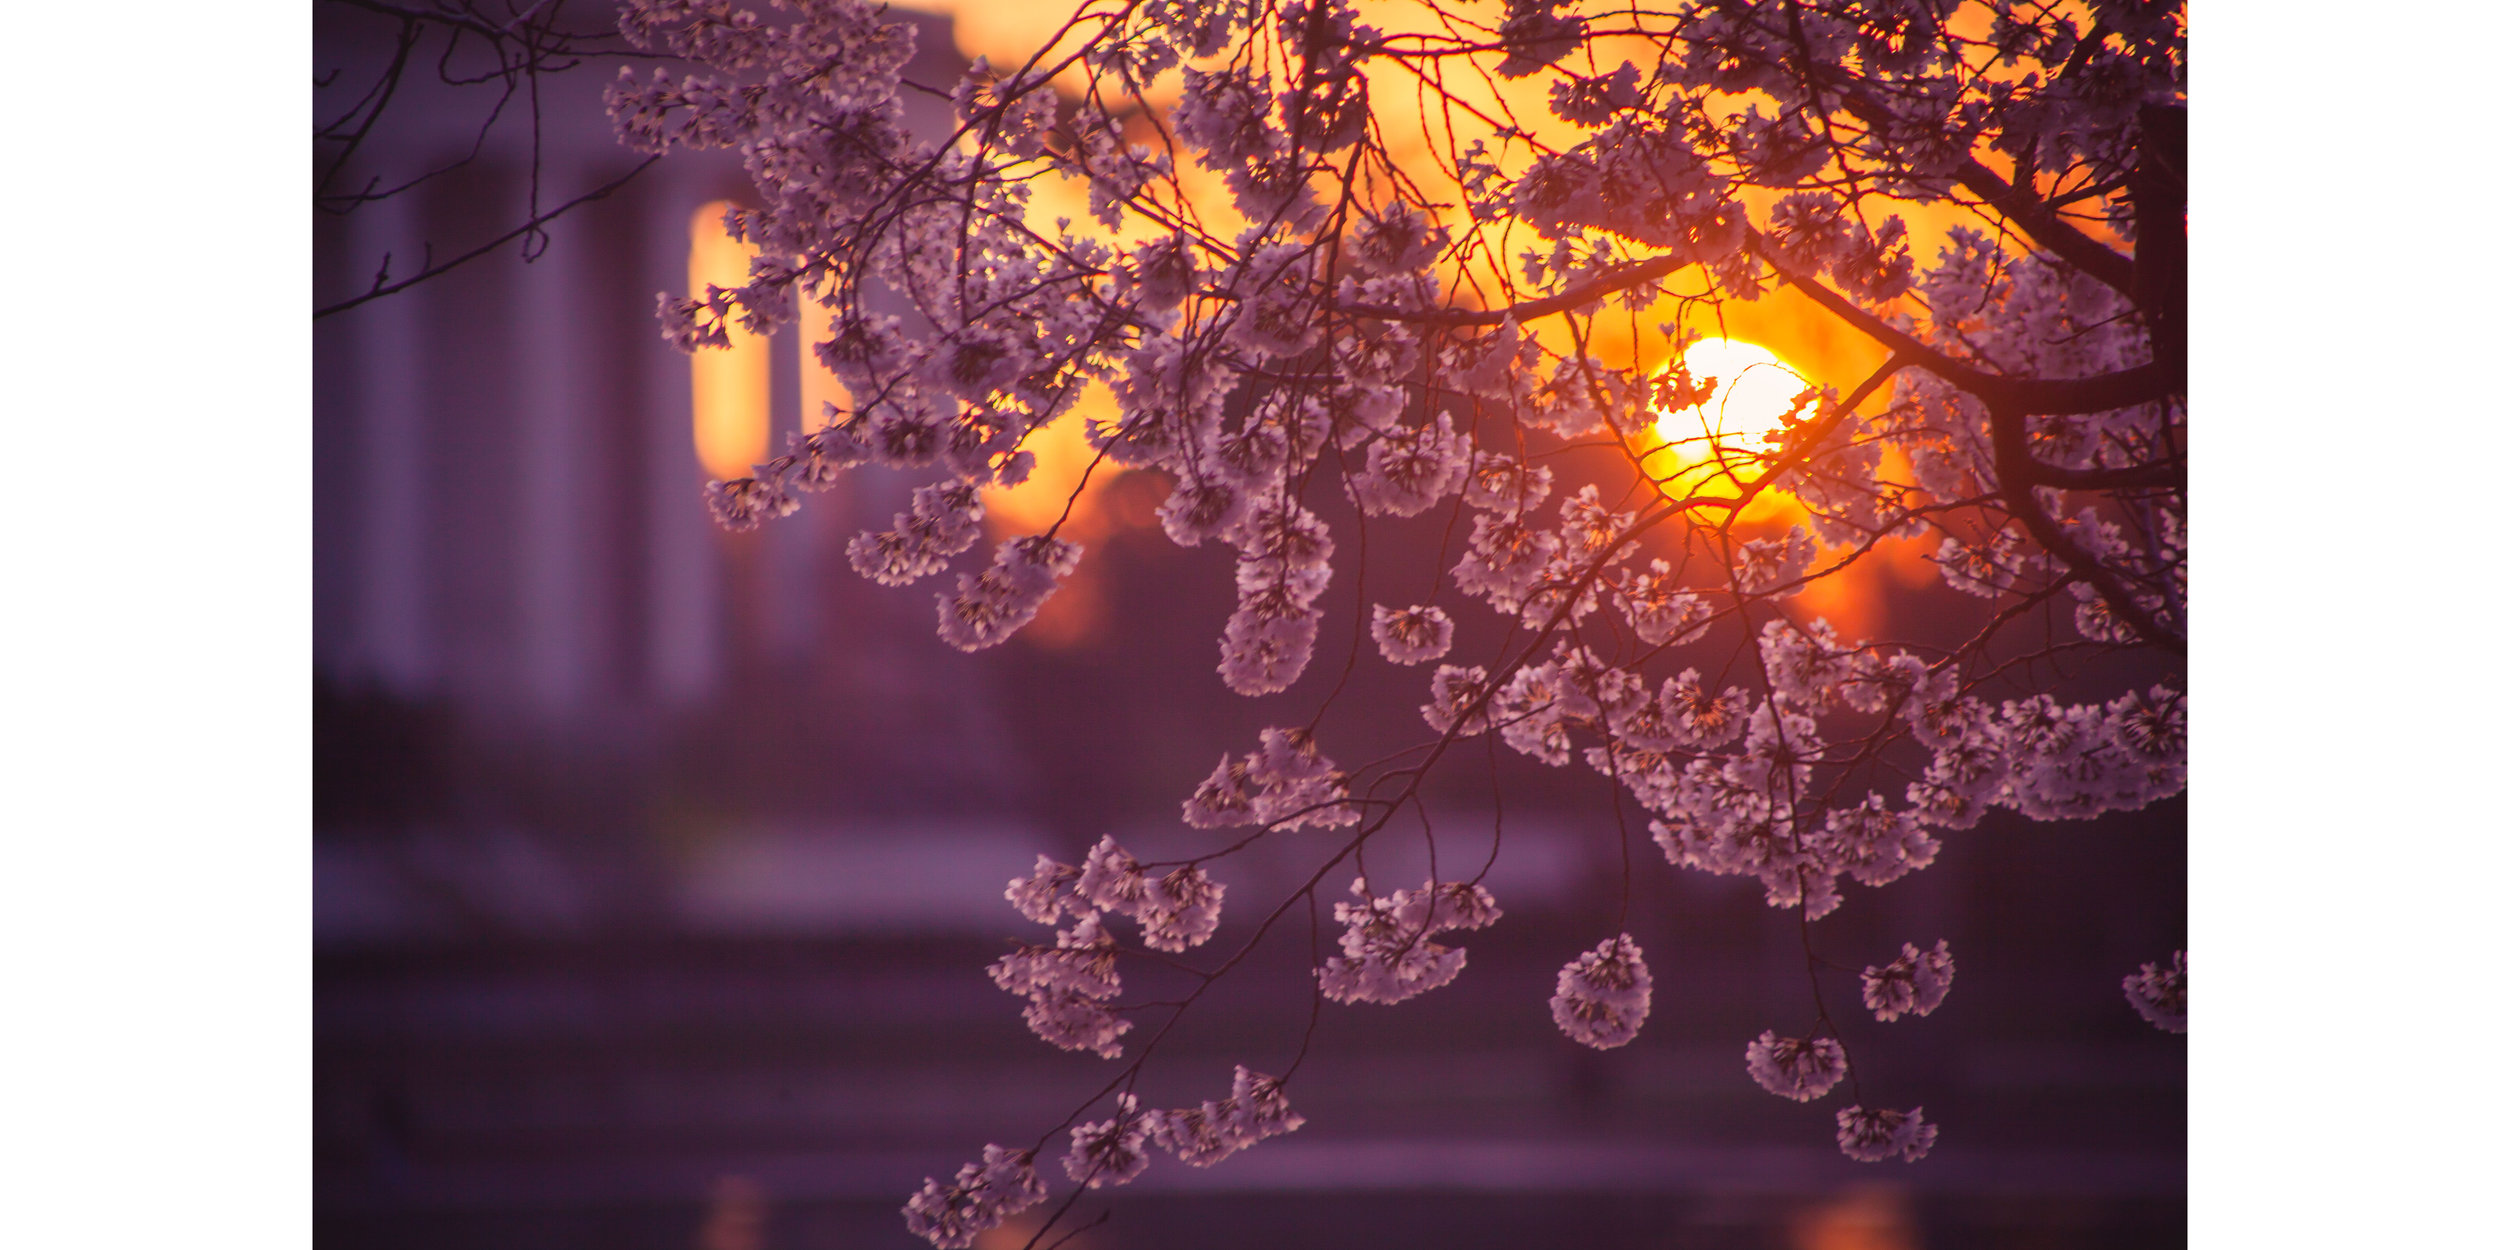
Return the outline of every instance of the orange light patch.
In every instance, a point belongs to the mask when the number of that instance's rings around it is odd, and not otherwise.
[[[730,480],[749,476],[753,466],[766,458],[771,397],[769,344],[765,339],[734,325],[728,330],[729,347],[700,349],[691,356],[694,446],[701,464],[715,479]],[[688,290],[691,298],[703,298],[711,286],[731,287],[746,284],[754,248],[731,239],[721,218],[733,206],[726,200],[710,202],[696,211],[689,222]]]
[[[1116,402],[1099,382],[1089,383],[1069,410],[1044,427],[1027,434],[1021,449],[1034,453],[1035,465],[1028,479],[1014,487],[989,486],[982,492],[991,531],[994,536],[1038,534],[1050,529],[1066,513],[1062,534],[1081,543],[1098,532],[1099,491],[1124,470],[1090,446],[1083,433],[1087,419],[1111,423],[1117,416]],[[1085,493],[1076,495],[1081,482]]]

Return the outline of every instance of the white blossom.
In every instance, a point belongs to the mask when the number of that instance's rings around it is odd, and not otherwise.
[[[1357,822],[1360,811],[1349,803],[1345,774],[1322,752],[1306,730],[1270,728],[1261,732],[1261,748],[1246,760],[1247,778],[1259,787],[1251,813],[1252,821],[1279,829],[1339,827]]]
[[[1190,1167],[1207,1167],[1252,1144],[1300,1128],[1305,1120],[1288,1105],[1279,1079],[1236,1065],[1231,1092],[1226,1097],[1201,1103],[1196,1107],[1145,1112],[1144,1123],[1153,1140]]]
[[[1065,913],[1091,911],[1073,893],[1080,874],[1079,868],[1039,856],[1032,876],[1010,879],[1005,896],[1020,912],[1035,923],[1054,924]]]
[[[1446,411],[1428,426],[1394,426],[1369,442],[1364,469],[1348,477],[1348,489],[1355,502],[1369,513],[1411,517],[1427,510],[1457,489],[1465,471],[1466,456]]]
[[[1565,1035],[1582,1044],[1601,1049],[1618,1047],[1632,1040],[1645,1020],[1650,1007],[1651,978],[1639,946],[1627,934],[1605,940],[1564,967],[1559,975],[1557,989],[1549,1004],[1555,1021]]]
[[[764,519],[786,515],[797,508],[797,502],[771,478],[748,478],[728,482],[714,481],[707,485],[705,498],[707,507],[718,524],[731,531],[753,530]]]
[[[1754,539],[1743,544],[1738,550],[1732,575],[1737,588],[1751,594],[1785,594],[1795,591],[1818,551],[1818,543],[1804,526],[1792,526],[1788,534],[1778,539]]]
[[[1514,515],[1523,515],[1536,509],[1552,490],[1553,471],[1544,465],[1525,466],[1515,457],[1500,453],[1484,453],[1478,455],[1468,471],[1464,485],[1465,499],[1469,505],[1490,512],[1498,511]],[[1516,338],[1513,325],[1511,337]]]
[[[1616,111],[1631,106],[1637,99],[1638,69],[1629,62],[1624,62],[1605,76],[1557,80],[1550,89],[1553,109],[1559,118],[1584,126],[1601,124]]]
[[[1193,547],[1208,539],[1221,536],[1239,522],[1250,504],[1250,496],[1239,484],[1222,477],[1186,477],[1158,507],[1158,516],[1166,533],[1176,544]]]
[[[1396,610],[1376,603],[1373,607],[1371,634],[1385,658],[1400,665],[1414,665],[1438,659],[1447,654],[1452,643],[1452,624],[1440,607],[1426,604]]]
[[[1197,256],[1184,237],[1176,235],[1144,244],[1135,252],[1132,271],[1142,307],[1154,311],[1167,311],[1176,307],[1196,289]]]
[[[1837,1113],[1839,1147],[1845,1155],[1860,1162],[1876,1162],[1897,1156],[1905,1162],[1914,1162],[1926,1155],[1936,1141],[1937,1127],[1923,1118],[1923,1108],[1914,1108],[1907,1112],[1884,1110],[1869,1111],[1860,1106],[1852,1106]]]
[[[1186,864],[1150,881],[1138,919],[1144,942],[1154,950],[1179,951],[1202,944],[1211,937],[1217,925],[1225,887],[1211,880],[1203,870]]]
[[[1030,994],[1023,1018],[1035,1035],[1066,1051],[1087,1050],[1105,1059],[1119,1058],[1123,1049],[1118,1039],[1132,1028],[1132,1022],[1113,1013],[1103,1000],[1057,987],[1041,987]]]
[[[1921,822],[1917,811],[1894,811],[1881,793],[1872,794],[1855,806],[1827,812],[1823,839],[1831,864],[1869,886],[1887,885],[1914,870],[1932,865],[1940,847]]]
[[[1023,1019],[1036,1035],[1062,1049],[1090,1051],[1105,1058],[1118,1057],[1122,1048],[1117,1039],[1133,1026],[1110,1010],[1109,1003],[1121,993],[1122,983],[1115,966],[1115,946],[1096,912],[1085,911],[1071,925],[1058,931],[1054,947],[1018,943],[1018,949],[989,966],[989,975],[1000,988],[1028,999]]]
[[[1558,535],[1514,514],[1479,513],[1471,524],[1468,552],[1452,570],[1454,583],[1465,593],[1484,598],[1498,611],[1515,612],[1538,585],[1562,543]]]
[[[1870,965],[1861,974],[1863,1001],[1880,1021],[1892,1022],[1907,1014],[1926,1016],[1936,1009],[1953,983],[1954,965],[1946,943],[1940,940],[1932,950],[1922,952],[1916,945],[1904,943],[1900,957],[1881,967]]]
[[[1442,665],[1436,669],[1431,685],[1431,699],[1422,709],[1423,719],[1437,732],[1468,736],[1483,732],[1488,724],[1486,709],[1490,695],[1487,675],[1483,667]]]
[[[2010,590],[2029,573],[2034,558],[2022,550],[2019,535],[2012,527],[1998,531],[1985,546],[1970,546],[1957,537],[1944,538],[1933,558],[1946,584],[1965,593],[1983,597],[1992,597]]]
[[[1708,632],[1708,604],[1699,594],[1676,588],[1671,567],[1663,560],[1652,560],[1648,571],[1633,576],[1616,594],[1614,602],[1641,641],[1652,644],[1696,643]]]
[[[1070,1148],[1061,1162],[1069,1178],[1090,1189],[1124,1185],[1144,1169],[1149,1161],[1144,1149],[1150,1127],[1133,1094],[1122,1092],[1115,1097],[1115,1114],[1111,1119],[1082,1124],[1070,1131]]]
[[[914,490],[910,511],[896,515],[892,530],[856,536],[847,549],[854,569],[884,585],[906,584],[944,569],[954,556],[970,548],[979,538],[979,524],[984,512],[978,489],[971,482],[955,481],[928,485]]]
[[[956,595],[938,597],[940,637],[960,650],[973,651],[998,644],[1031,621],[1073,568],[1082,550],[1075,544],[1042,535],[1008,540],[997,548],[991,566],[978,575],[959,575]]]
[[[1228,753],[1220,758],[1215,768],[1184,804],[1183,813],[1186,823],[1202,828],[1249,824],[1255,820],[1255,799],[1249,759],[1237,761]]]
[[[2141,965],[2139,971],[2122,979],[2122,988],[2127,1000],[2147,1022],[2164,1031],[2184,1034],[2187,1030],[2187,956],[2183,950],[2175,952],[2171,967],[2165,968],[2150,962]]]
[[[1494,922],[1501,914],[1490,895],[1474,884],[1427,882],[1416,890],[1398,890],[1386,896],[1374,896],[1363,879],[1356,878],[1352,886],[1357,901],[1337,903],[1334,918],[1347,926],[1339,941],[1341,954],[1330,957],[1316,973],[1322,993],[1339,1002],[1395,1003],[1450,983],[1465,966],[1465,951],[1428,940],[1433,935],[1447,930],[1481,928]]]
[[[1135,916],[1147,905],[1150,882],[1134,857],[1106,834],[1089,852],[1075,887],[1076,891],[1094,907]]]
[[[1771,1093],[1799,1101],[1810,1101],[1829,1093],[1846,1074],[1848,1066],[1844,1050],[1833,1037],[1782,1038],[1767,1030],[1746,1048],[1747,1069],[1758,1084]]]
[[[1663,683],[1658,698],[1668,722],[1687,745],[1707,748],[1725,744],[1743,730],[1752,717],[1748,693],[1740,687],[1728,687],[1713,695],[1702,688],[1697,670],[1687,669]]]
[[[1274,694],[1290,688],[1299,678],[1310,659],[1316,640],[1321,612],[1268,594],[1245,600],[1229,620],[1221,640],[1219,673],[1230,688],[1244,695]]]
[[[960,1250],[971,1245],[977,1236],[1046,1198],[1047,1188],[1034,1172],[1031,1155],[993,1144],[984,1147],[982,1161],[962,1165],[950,1185],[931,1177],[903,1209],[910,1231],[944,1250]]]

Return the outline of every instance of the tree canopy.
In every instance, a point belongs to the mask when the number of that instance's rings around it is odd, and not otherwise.
[[[1442,938],[1501,918],[1478,865],[1449,880],[1375,882],[1360,874],[1367,843],[1433,836],[1417,799],[1454,747],[1480,736],[1628,795],[1669,863],[1759,880],[1770,907],[1796,910],[1811,969],[1813,920],[1934,860],[1940,840],[2003,808],[2035,820],[2079,820],[2180,794],[2186,783],[2186,40],[2177,4],[1704,0],[1678,5],[1086,0],[1030,59],[937,84],[905,81],[912,31],[850,0],[808,0],[762,16],[705,0],[635,0],[623,34],[686,64],[621,76],[609,106],[629,145],[737,149],[761,198],[729,222],[759,252],[746,285],[661,301],[666,335],[689,350],[789,324],[802,301],[830,310],[833,333],[810,345],[851,399],[750,476],[709,488],[722,524],[752,527],[865,465],[917,474],[910,510],[850,543],[854,567],[888,585],[942,576],[937,631],[965,651],[998,645],[1031,620],[1083,555],[1058,526],[999,538],[974,570],[954,566],[984,540],[984,493],[1032,476],[1040,430],[1081,421],[1094,470],[1154,471],[1170,483],[1158,516],[1173,542],[1233,549],[1239,605],[1214,647],[1225,683],[1251,699],[1307,688],[1315,654],[1414,667],[1420,745],[1349,765],[1316,711],[1220,758],[1179,813],[1190,825],[1241,830],[1230,850],[1178,861],[1103,839],[1081,865],[1042,859],[1007,898],[1054,934],[991,966],[1042,1039],[1124,1062],[1095,1099],[1029,1147],[994,1147],[906,1208],[914,1231],[953,1247],[1047,1196],[1036,1161],[1058,1133],[1076,1193],[1129,1180],[1157,1145],[1196,1166],[1298,1125],[1281,1078],[1250,1069],[1199,1107],[1143,1108],[1134,1089],[1157,1039],[1290,909],[1333,901],[1340,949],[1313,972],[1337,1003],[1394,1003],[1448,984],[1466,957]],[[1918,1160],[1938,1138],[1919,1107],[1874,1106],[1843,1038],[1868,1023],[1823,995],[1800,1036],[1766,1028],[1744,1059],[1764,1090],[1803,1101],[1851,1087],[1835,1136],[1850,1158]],[[1858,637],[1809,607],[1865,570],[1907,557],[1985,608],[1949,637]],[[1429,593],[1325,634],[1319,599],[1350,561],[1340,536],[1399,519],[1442,535]],[[1563,1034],[1600,1049],[1631,1042],[1651,1009],[1651,978],[1636,934],[1617,932],[1559,971],[1551,1010]],[[1310,875],[1275,913],[1221,925],[1225,854],[1300,829]],[[1948,942],[1925,934],[1856,979],[1875,1025],[1938,1009],[1955,976]],[[1727,343],[1774,303],[1863,365],[1809,380]],[[2158,951],[2121,989],[2151,1025],[2185,1030],[2185,954]],[[1121,961],[1181,959],[1214,951],[1179,1006],[1123,1004]],[[2146,656],[2114,699],[2078,695],[2066,675],[2121,652]],[[912,134],[901,110],[914,93],[951,101],[953,133]],[[1742,420],[1738,390],[1776,388],[1768,417]]]

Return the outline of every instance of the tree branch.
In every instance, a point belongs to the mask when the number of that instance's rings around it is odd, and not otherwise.
[[[377,275],[373,286],[363,294],[317,309],[312,317],[317,320],[408,288],[496,250],[506,244],[531,233],[573,208],[588,202],[603,198],[621,188],[660,159],[655,153],[616,180],[531,219],[496,239],[439,265],[429,265],[413,276],[395,283],[386,283],[387,269]]]
[[[2158,362],[2112,373],[2080,378],[2027,379],[1994,373],[1952,356],[1864,310],[1809,276],[1784,267],[1767,241],[1757,234],[1750,238],[1756,252],[1783,279],[1857,329],[1911,359],[1910,363],[1998,408],[2025,415],[2048,415],[2105,411],[2148,402],[2185,392],[2185,369],[2180,363]]]
[[[2184,362],[2187,351],[2188,289],[2186,223],[2188,188],[2188,135],[2186,111],[2183,107],[2147,105],[2138,111],[2138,160],[2127,181],[2136,223],[2137,256],[2134,287],[2128,292],[2148,323],[2157,360]]]
[[[2183,460],[2172,459],[2138,465],[2088,469],[2073,469],[2036,462],[2029,464],[2030,473],[2037,484],[2062,489],[2076,490],[2183,489],[2185,484]]]
[[[1528,321],[1580,307],[1641,283],[1659,280],[1694,262],[1677,256],[1662,256],[1615,269],[1596,279],[1558,294],[1497,309],[1475,310],[1456,308],[1409,310],[1373,305],[1330,305],[1335,311],[1379,320],[1450,326],[1493,326],[1508,320]]]
[[[2018,189],[1975,160],[1964,160],[1955,170],[1955,179],[2019,228],[2033,243],[2119,293],[2132,294],[2135,289],[2135,262],[2084,234],[2025,189]]]
[[[2021,379],[1988,372],[1948,355],[1866,311],[1810,277],[1783,268],[1770,245],[1757,234],[1750,241],[1773,271],[1829,310],[1944,381],[1979,398],[1988,409],[1995,464],[2008,507],[2043,547],[2081,575],[2101,593],[2113,613],[2149,643],[2184,656],[2184,638],[2153,619],[2105,565],[2084,550],[2040,507],[2032,488],[2109,476],[2109,486],[2161,483],[2169,474],[2163,465],[2100,471],[2069,470],[2040,465],[2028,454],[2026,416],[2101,411],[2147,402],[2184,391],[2184,364],[2161,362],[2094,377],[2070,379]],[[2153,480],[2133,482],[2139,472]]]
[[[2159,623],[2137,600],[2131,588],[2125,586],[2111,569],[2083,547],[2041,507],[2032,489],[2041,483],[2033,475],[2040,467],[2033,462],[2024,443],[2026,433],[2022,414],[1989,408],[1989,432],[2004,503],[2041,546],[2094,587],[2112,613],[2132,629],[2138,638],[2176,655],[2186,655],[2185,637]]]

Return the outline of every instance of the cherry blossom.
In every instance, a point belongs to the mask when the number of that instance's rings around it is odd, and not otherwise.
[[[1065,913],[1090,911],[1073,892],[1081,873],[1078,868],[1040,856],[1031,876],[1011,879],[1005,895],[1019,912],[1037,924],[1055,924]]]
[[[1291,1110],[1278,1079],[1237,1065],[1230,1094],[1192,1107],[1145,1112],[1141,1121],[1152,1140],[1192,1167],[1209,1167],[1232,1154],[1267,1138],[1294,1131],[1303,1125],[1304,1118]]]
[[[689,351],[785,326],[810,302],[833,328],[807,348],[841,379],[853,405],[704,499],[723,526],[752,528],[868,472],[909,487],[909,506],[848,542],[853,569],[895,587],[939,576],[938,634],[966,652],[1003,645],[1034,620],[1083,554],[1062,532],[1005,533],[984,492],[1035,478],[1040,431],[1076,426],[1091,456],[1163,483],[1155,524],[1176,545],[1229,550],[1235,607],[1206,653],[1229,690],[1279,710],[1179,800],[1184,823],[1305,858],[1288,910],[1342,887],[1336,947],[1312,969],[1323,1000],[1387,1005],[1450,984],[1467,953],[1438,939],[1500,918],[1479,878],[1374,893],[1363,856],[1389,842],[1433,838],[1425,792],[1453,752],[1530,762],[1603,789],[1678,869],[1748,878],[1796,920],[1812,978],[1819,920],[1928,866],[1982,820],[2078,821],[2171,799],[2186,788],[2185,17],[2178,4],[1985,5],[1990,21],[1942,23],[1922,8],[1703,0],[1673,15],[1507,0],[1496,17],[1420,5],[1392,38],[1345,0],[1131,0],[1085,7],[1022,69],[978,63],[954,82],[905,83],[912,29],[860,0],[800,0],[760,17],[722,0],[629,0],[620,29],[667,64],[626,71],[607,99],[621,140],[641,150],[732,149],[758,192],[726,224],[757,252],[744,284],[659,299],[661,334]],[[1215,851],[1183,862],[1145,833],[1009,883],[1016,911],[1059,932],[990,966],[1044,1041],[1144,1068],[1154,1046],[1126,1055],[1115,929],[1213,984],[1286,910],[1224,929]],[[1807,383],[1758,435],[1656,424],[1732,396],[1682,354],[1772,291],[1880,365]],[[1067,1171],[1091,1187],[1133,1177],[1147,1139],[1198,1165],[1295,1124],[1276,1081],[1240,1068],[1233,1095],[1189,1108],[1116,1111],[1071,1129]],[[1634,1041],[1653,991],[1635,935],[1623,932],[1565,966],[1550,1005],[1565,1034],[1600,1048]],[[1363,659],[1392,666],[1422,743],[1317,742],[1329,675]],[[1929,569],[1975,624],[1951,638],[1854,626],[1829,606],[1901,567]],[[1765,1031],[1746,1051],[1757,1083],[1796,1100],[1893,1075],[1852,1070],[1827,1015],[1800,1039]],[[914,1200],[913,1228],[949,1246],[994,1223],[1031,1174],[991,1160]],[[1860,973],[1861,999],[1880,1021],[1937,1011],[1955,971],[1942,941]],[[1854,1159],[1921,1158],[1936,1135],[1920,1110],[1840,1112],[1840,1148]],[[1438,535],[1429,567],[1338,575],[1376,525]],[[2185,958],[2126,977],[2122,993],[2150,1022],[2184,1029]],[[1549,107],[1554,123],[1459,124],[1435,117],[1452,69],[1499,96],[1504,116]],[[2085,694],[2055,678],[2122,654],[2137,677]],[[1376,598],[1364,620],[1332,619],[1322,600],[1343,584]],[[945,101],[946,133],[904,126],[906,97]],[[1037,197],[1063,180],[1082,193],[1054,223]],[[1596,313],[1629,314],[1630,343],[1593,336]],[[1388,83],[1428,104],[1385,109]]]
[[[1834,1088],[1848,1071],[1846,1054],[1835,1039],[1823,1037],[1801,1039],[1778,1037],[1768,1029],[1746,1048],[1747,1070],[1763,1089],[1786,1098],[1807,1102],[1820,1097]]]
[[[1057,933],[1055,946],[1024,945],[989,966],[989,975],[1000,988],[1029,1000],[1023,1018],[1037,1036],[1063,1049],[1090,1051],[1105,1058],[1118,1058],[1123,1048],[1117,1039],[1131,1029],[1131,1022],[1112,1013],[1108,1004],[1120,994],[1123,986],[1115,965],[1116,946],[1096,913],[1089,912]]]
[[[1892,1110],[1867,1110],[1861,1106],[1852,1106],[1837,1113],[1838,1139],[1841,1151],[1852,1159],[1871,1163],[1898,1156],[1903,1162],[1914,1162],[1924,1157],[1936,1142],[1937,1127],[1923,1118],[1923,1107],[1904,1112]]]
[[[1079,1125],[1070,1132],[1070,1147],[1062,1162],[1068,1177],[1090,1189],[1124,1184],[1143,1171],[1149,1161],[1144,1146],[1152,1125],[1138,1111],[1137,1099],[1124,1091],[1115,1100],[1117,1113],[1112,1119]]]
[[[2139,971],[2124,978],[2121,985],[2126,999],[2147,1022],[2165,1031],[2184,1034],[2187,1030],[2187,958],[2185,950],[2175,952],[2171,967],[2165,968],[2150,962],[2141,965]]]
[[[1640,948],[1628,934],[1606,940],[1562,968],[1550,1006],[1558,1027],[1574,1040],[1597,1049],[1617,1048],[1633,1040],[1650,1011],[1651,978]]]
[[[1395,664],[1412,665],[1435,660],[1448,653],[1452,642],[1452,626],[1445,612],[1437,606],[1423,605],[1393,610],[1381,605],[1374,605],[1371,634],[1385,658]]]
[[[1425,882],[1422,886],[1376,896],[1359,876],[1351,885],[1356,901],[1337,903],[1333,915],[1346,928],[1339,941],[1341,954],[1329,958],[1316,972],[1322,994],[1338,1002],[1396,1003],[1448,984],[1465,967],[1466,951],[1427,940],[1443,931],[1486,928],[1502,915],[1489,893],[1473,883]]]
[[[962,1165],[951,1184],[929,1178],[920,1192],[903,1208],[910,1231],[944,1250],[958,1250],[971,1245],[976,1237],[1047,1197],[1047,1188],[1035,1174],[1030,1152],[1018,1152],[993,1144],[985,1147],[981,1161]]]
[[[1952,983],[1955,968],[1946,943],[1940,940],[1932,950],[1922,952],[1915,945],[1904,943],[1901,957],[1881,966],[1868,966],[1861,975],[1864,1002],[1880,1021],[1895,1021],[1905,1014],[1928,1015],[1940,1005]]]
[[[1225,887],[1211,880],[1203,870],[1193,865],[1184,865],[1148,882],[1145,901],[1138,917],[1143,939],[1150,948],[1178,952],[1207,942],[1216,929]]]

